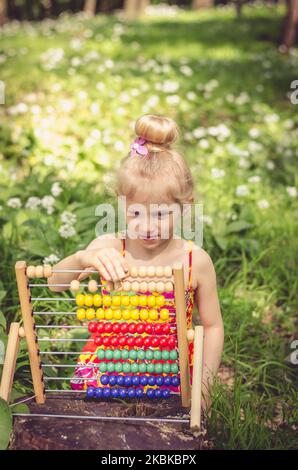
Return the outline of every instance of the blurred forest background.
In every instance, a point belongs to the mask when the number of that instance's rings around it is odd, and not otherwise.
[[[297,328],[297,213],[298,97],[297,1],[242,1],[226,2],[206,0],[161,2],[155,1],[1,0],[0,55],[2,101],[0,107],[0,339],[6,345],[10,322],[21,319],[14,273],[16,259],[26,259],[28,263],[53,263],[87,245],[94,238],[95,208],[101,201],[114,204],[113,179],[119,161],[127,152],[134,136],[133,125],[138,116],[149,112],[169,115],[177,121],[182,131],[180,147],[191,167],[199,202],[204,203],[204,247],[210,254],[216,267],[226,338],[223,360],[214,394],[212,414],[208,424],[208,439],[214,448],[250,449],[293,448],[297,446],[297,376],[292,356]],[[31,393],[26,348],[22,341],[12,399]],[[39,330],[42,337],[59,335],[70,339],[84,331],[61,330],[57,331]],[[54,377],[59,372],[54,368],[47,373]],[[41,288],[39,294],[47,297],[48,291]],[[63,323],[66,319],[61,316],[54,321]]]

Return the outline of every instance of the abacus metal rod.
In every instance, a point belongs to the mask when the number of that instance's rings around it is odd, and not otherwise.
[[[76,312],[62,312],[58,311],[58,312],[53,311],[47,312],[39,312],[33,311],[33,315],[76,315]]]
[[[45,328],[50,329],[54,328],[73,329],[79,328],[82,329],[88,329],[88,327],[84,325],[80,326],[81,325],[36,325],[35,327],[38,329],[43,329]]]
[[[57,381],[61,380],[70,381],[74,381],[79,379],[80,380],[87,381],[91,381],[98,380],[98,375],[97,375],[90,378],[80,377],[48,377],[44,376],[44,380],[49,381]]]
[[[99,271],[97,270],[89,270],[81,269],[83,270],[77,269],[64,269],[54,268],[53,270],[52,268],[52,273],[86,273],[99,273]]]
[[[72,393],[76,394],[76,393],[85,395],[86,391],[84,390],[77,390],[67,389],[69,390],[63,389],[46,389],[45,392],[48,393]],[[180,392],[171,391],[171,395],[180,395]],[[83,378],[78,379],[81,381],[82,381],[86,380]]]
[[[74,368],[78,366],[78,364],[42,364],[42,367],[46,367],[63,368]],[[88,364],[84,365],[84,368],[88,368],[92,369],[93,368],[98,367],[98,364],[93,364],[91,365]]]
[[[74,298],[58,297],[52,298],[54,297],[43,297],[45,298],[39,297],[31,297],[31,301],[69,301],[73,302],[77,299]]]
[[[43,338],[37,337],[38,341],[41,342],[83,342],[94,341],[93,339],[77,338]],[[85,354],[84,352],[83,354]]]
[[[69,287],[72,285],[70,284],[47,284],[49,283],[44,284],[32,283],[34,284],[29,283],[31,284],[28,284],[28,287],[63,287]],[[80,284],[80,288],[84,287],[88,287],[88,284]],[[103,287],[103,284],[98,284],[98,287]]]
[[[133,417],[129,417],[95,416],[91,416],[69,415],[64,415],[40,413],[13,413],[12,415],[16,417],[23,417],[34,418],[38,417],[68,419],[90,420],[113,421],[118,421],[145,422],[163,422],[172,423],[189,424],[189,419],[175,418],[167,418]]]
[[[70,352],[72,351],[40,351],[40,355],[83,355],[94,354],[94,352],[90,351],[83,351],[85,352],[79,351],[81,352],[77,351]]]

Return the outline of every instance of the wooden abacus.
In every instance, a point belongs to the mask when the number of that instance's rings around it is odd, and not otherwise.
[[[133,350],[139,351],[135,344],[146,345],[146,350],[153,353],[143,353],[141,357],[152,356],[155,351],[169,350],[168,345],[171,341],[173,351],[177,351],[177,361],[172,365],[149,364],[149,361],[142,363],[142,370],[145,374],[151,371],[156,376],[150,381],[156,386],[146,389],[145,397],[166,398],[171,394],[164,386],[164,377],[168,376],[167,383],[171,383],[171,370],[177,371],[179,380],[179,391],[182,407],[190,408],[190,428],[200,430],[201,420],[202,373],[203,351],[203,326],[187,329],[183,266],[176,263],[173,267],[151,266],[131,267],[128,275],[124,281],[115,284],[101,280],[90,279],[88,284],[74,280],[69,284],[30,283],[28,279],[49,278],[54,273],[84,273],[89,276],[99,273],[92,269],[82,271],[70,269],[65,270],[44,266],[26,266],[25,261],[18,261],[15,267],[23,324],[11,323],[0,388],[0,397],[9,402],[19,346],[20,338],[26,338],[36,403],[41,404],[45,403],[47,393],[68,391],[81,394],[83,390],[45,389],[44,367],[57,367],[58,364],[43,364],[41,358],[44,353],[46,357],[52,354],[70,355],[79,353],[62,351],[40,351],[40,341],[64,341],[68,343],[72,341],[94,342],[95,346],[104,344],[109,345],[112,340],[102,334],[97,334],[96,339],[42,338],[36,333],[41,328],[81,328],[75,325],[43,325],[34,321],[44,315],[76,316],[81,321],[91,321],[87,327],[90,332],[98,331],[100,323],[102,333],[105,326],[110,332],[123,327],[122,319],[127,320],[125,324],[131,326],[129,335],[121,335],[123,345],[131,344]],[[118,387],[111,387],[117,383],[117,375],[113,384],[106,381],[110,386],[96,388],[88,386],[88,379],[84,380],[84,388],[87,398],[131,398],[144,398],[144,389],[131,387],[129,393]],[[31,288],[59,287],[68,288],[75,292],[87,287],[90,294],[78,294],[74,297],[31,297]],[[163,292],[172,292],[175,312],[171,314],[173,320],[169,325],[174,328],[174,335],[150,339],[145,330],[152,332],[156,331],[169,333],[170,329],[161,319],[170,316],[162,304]],[[37,311],[33,307],[34,302],[52,302],[75,302],[78,308],[77,312]],[[194,341],[194,349],[192,386],[190,382],[189,351],[189,341]],[[150,310],[137,308],[132,309],[110,308],[112,302],[123,308],[122,303],[132,302],[134,296],[134,307],[157,307]],[[131,361],[129,365],[118,367],[118,373],[128,371],[130,376],[131,370],[138,371],[137,364],[133,367]],[[187,419],[161,418],[160,421],[189,423]],[[111,298],[97,294],[99,287],[111,292]],[[115,333],[111,357],[115,355],[115,345],[118,340]],[[135,417],[135,420],[151,421],[157,419]],[[141,323],[129,322],[131,315],[133,320],[141,318]],[[109,420],[107,416],[96,416],[96,419]],[[39,413],[33,416],[59,416]],[[95,351],[101,351],[101,358],[106,354],[100,347]],[[113,372],[116,363],[115,361],[109,369]],[[91,306],[101,307],[96,312]],[[106,320],[94,323],[93,319]],[[68,365],[60,365],[58,367],[71,367]],[[152,321],[147,321],[150,313]],[[68,418],[81,418],[75,415]],[[136,331],[144,333],[137,336]],[[162,385],[158,389],[156,382]],[[118,417],[122,421],[128,418]],[[132,294],[129,300],[127,293]],[[57,380],[68,379],[57,377]],[[141,293],[138,301],[137,293]],[[89,307],[86,311],[83,306]],[[158,376],[157,371],[163,374]]]

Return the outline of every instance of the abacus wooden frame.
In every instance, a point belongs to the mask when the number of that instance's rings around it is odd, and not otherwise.
[[[46,399],[43,375],[38,341],[31,300],[31,295],[26,270],[27,266],[25,261],[17,261],[15,265],[16,276],[23,322],[23,328],[18,322],[13,322],[10,327],[0,387],[0,397],[9,403],[20,340],[24,336],[26,339],[34,391],[35,395],[35,399],[38,404],[44,404]],[[175,264],[173,268],[177,331],[178,348],[179,354],[180,384],[180,390],[182,406],[190,409],[190,425],[191,429],[200,429],[201,425],[202,372],[203,358],[203,341],[204,331],[203,326],[195,326],[194,332],[192,331],[194,338],[194,351],[192,385],[190,385],[190,375],[188,345],[188,333],[187,329],[185,295],[184,276],[183,266],[180,264]],[[58,415],[51,415],[54,417]]]

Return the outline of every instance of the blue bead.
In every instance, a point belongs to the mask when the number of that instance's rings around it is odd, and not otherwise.
[[[161,386],[163,385],[164,381],[163,377],[161,376],[157,376],[156,379],[156,385]]]
[[[91,398],[94,397],[95,392],[94,387],[88,387],[86,392],[86,396],[87,398]]]
[[[130,398],[134,398],[135,396],[135,389],[131,388],[128,390],[128,397]]]
[[[180,384],[180,380],[178,376],[173,376],[171,379],[171,385],[176,386],[178,386]]]
[[[124,388],[120,388],[119,391],[119,396],[124,399],[125,397],[126,399],[127,394],[126,390]]]
[[[140,388],[136,390],[136,397],[138,398],[142,398],[144,395],[143,389]]]
[[[115,386],[117,383],[117,379],[115,375],[111,375],[110,377],[109,375],[109,382],[110,386]]]
[[[153,376],[149,376],[148,381],[148,385],[153,386],[156,384],[155,379],[155,377]]]
[[[148,378],[145,376],[141,376],[140,379],[140,383],[142,386],[146,386],[148,383]]]
[[[97,387],[95,391],[95,397],[97,398],[101,398],[103,394],[103,389],[101,387]]]
[[[155,396],[154,398],[158,399],[162,398],[162,390],[158,389],[156,389],[155,392]]]
[[[117,385],[122,386],[124,385],[124,376],[120,375],[118,376],[117,377]]]
[[[163,390],[162,391],[162,398],[168,398],[170,395],[170,391],[169,389],[165,389]]]
[[[119,396],[119,390],[118,388],[115,388],[111,389],[111,396],[114,398],[118,398]]]
[[[164,379],[164,385],[169,386],[172,384],[172,378],[169,376],[165,376]]]
[[[132,379],[132,385],[137,386],[140,384],[140,377],[138,376],[133,376]]]
[[[125,376],[124,381],[124,385],[128,387],[131,386],[132,382],[131,376]]]
[[[111,394],[111,390],[108,388],[104,388],[103,391],[103,395],[105,398],[109,398]]]
[[[147,397],[150,398],[154,398],[155,395],[154,390],[155,389],[148,388],[146,392]]]
[[[106,385],[109,384],[109,376],[105,374],[101,376],[100,379],[102,385]]]

